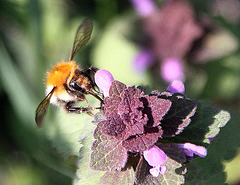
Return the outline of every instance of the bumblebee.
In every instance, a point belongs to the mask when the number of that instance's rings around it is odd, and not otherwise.
[[[72,60],[76,54],[81,48],[82,46],[86,45],[90,38],[92,33],[93,25],[90,20],[86,19],[78,28],[75,37],[70,56],[67,62],[61,62],[55,66],[54,66],[53,70],[47,73],[46,86],[46,96],[36,109],[35,120],[39,128],[42,124],[44,116],[46,113],[49,103],[51,103],[57,106],[62,107],[68,112],[80,113],[85,112],[91,115],[95,107],[78,107],[75,106],[78,101],[86,101],[85,95],[89,94],[92,95],[102,102],[102,100],[95,89],[96,85],[93,79],[93,75],[97,70],[96,68],[92,67],[87,70],[82,69]]]

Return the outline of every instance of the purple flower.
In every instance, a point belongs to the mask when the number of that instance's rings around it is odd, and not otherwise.
[[[158,166],[154,167],[149,170],[150,174],[151,174],[155,177],[156,177],[160,174],[158,173],[164,174],[166,170],[166,166]]]
[[[170,133],[165,126],[166,124],[164,118],[165,114],[174,114],[171,110],[175,110],[176,105],[168,99],[162,98],[168,94],[180,93],[184,94],[184,84],[180,81],[173,81],[167,89],[172,93],[166,92],[161,93],[155,91],[147,95],[138,88],[132,87],[128,87],[124,84],[118,81],[114,81],[114,79],[110,72],[102,69],[97,71],[95,75],[95,81],[98,86],[103,92],[105,97],[102,107],[103,119],[99,124],[101,127],[101,132],[109,137],[113,137],[117,142],[121,143],[121,147],[128,152],[134,153],[138,152],[142,153],[145,159],[152,168],[148,171],[156,178],[159,174],[164,174],[166,170],[166,166],[163,166],[167,158],[166,153],[155,145],[159,138],[164,137],[163,133],[168,134],[172,136],[180,133],[183,130],[179,129],[174,133]],[[178,144],[185,154],[191,157],[196,154],[202,157],[206,157],[206,148],[189,143]],[[195,111],[196,103],[185,99],[185,103],[188,102],[188,105],[192,105],[187,115],[180,115],[182,116],[193,115]],[[190,123],[189,120],[185,122],[176,118],[171,120],[183,129],[185,127]],[[182,104],[178,104],[178,108],[180,108]]]
[[[113,76],[112,75],[109,71],[102,69],[100,70],[98,70],[95,74],[94,79],[95,77],[95,82],[97,85],[102,91],[104,95],[104,97],[108,97],[109,95],[109,91],[111,84],[114,80]]]
[[[150,38],[153,51],[158,58],[161,62],[168,58],[177,58],[182,59],[191,49],[194,41],[202,36],[203,32],[203,29],[195,19],[193,10],[190,4],[185,0],[173,0],[171,1],[165,1],[160,8],[148,17],[144,22],[144,28],[146,32]]]
[[[149,50],[141,50],[137,57],[136,58],[133,65],[134,65],[134,69],[139,72],[143,72],[154,63],[154,57],[151,51]]]
[[[133,6],[136,10],[140,17],[147,17],[153,13],[157,9],[153,1],[151,0],[131,0],[131,2],[133,5]]]
[[[168,86],[167,90],[171,92],[172,94],[177,93],[179,93],[184,94],[185,90],[184,84],[180,81],[176,81],[178,80],[174,81]]]
[[[143,30],[147,36],[147,39],[142,38],[144,47],[149,47],[148,49],[154,54],[155,60],[161,68],[160,73],[163,79],[167,82],[171,82],[175,80],[184,80],[183,64],[182,60],[191,49],[195,40],[199,39],[203,34],[203,29],[195,19],[193,10],[190,4],[185,0],[167,0],[159,7],[151,0],[132,0],[130,1],[142,19],[143,26]],[[142,72],[143,67],[147,67],[147,60],[144,60],[144,65],[137,62],[136,69],[140,69]],[[149,40],[148,44],[145,40]],[[142,53],[139,54],[142,56]]]
[[[145,159],[148,163],[149,165],[153,167],[154,168],[151,168],[149,172],[155,177],[156,177],[160,174],[158,173],[164,174],[166,170],[166,168],[165,166],[161,166],[165,163],[167,157],[166,156],[166,155],[160,148],[155,145],[149,149],[144,151],[143,154],[143,155]]]
[[[187,143],[183,144],[177,144],[178,147],[182,148],[184,154],[192,158],[194,155],[194,154],[199,156],[202,157],[206,157],[207,153],[207,152],[206,148],[202,147],[203,146],[198,146],[190,143]]]
[[[181,60],[174,58],[169,58],[165,60],[164,60],[162,64],[161,65],[161,74],[164,80],[168,82],[171,82],[175,80],[183,80],[184,78],[182,62]]]
[[[142,152],[148,149],[156,143],[158,139],[162,137],[161,121],[163,117],[169,110],[171,106],[171,101],[161,98],[156,95],[145,95],[140,89],[133,87],[128,87],[124,84],[118,81],[113,81],[110,88],[108,97],[104,98],[104,100],[102,108],[102,112],[105,119],[101,121],[102,127],[102,133],[114,137],[118,140],[122,142],[122,146],[130,152]]]

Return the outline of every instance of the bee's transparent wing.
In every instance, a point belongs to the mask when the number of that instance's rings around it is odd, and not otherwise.
[[[93,23],[88,19],[87,19],[83,21],[78,28],[75,36],[73,45],[71,53],[69,59],[69,61],[72,61],[77,52],[81,49],[81,47],[85,45],[89,40],[91,36],[93,28]]]
[[[55,86],[51,91],[44,99],[39,105],[36,110],[35,117],[35,121],[40,128],[41,126],[43,122],[42,122],[46,112],[49,104],[50,102],[50,100],[54,92],[55,88]]]

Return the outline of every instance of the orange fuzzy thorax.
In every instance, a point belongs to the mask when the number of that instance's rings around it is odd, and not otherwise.
[[[56,86],[55,94],[56,93],[60,91],[64,91],[64,87],[63,84],[66,83],[67,79],[71,76],[76,69],[78,69],[78,68],[77,64],[73,61],[68,61],[70,62],[62,62],[56,65],[51,72],[48,72],[47,75],[46,86],[48,87],[52,86]]]

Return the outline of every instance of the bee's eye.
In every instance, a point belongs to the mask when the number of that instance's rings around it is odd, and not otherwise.
[[[84,93],[85,91],[85,89],[80,86],[74,81],[72,81],[71,83],[70,81],[70,85],[69,83],[70,87],[71,87],[76,90]]]

